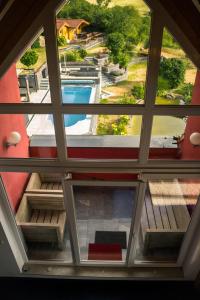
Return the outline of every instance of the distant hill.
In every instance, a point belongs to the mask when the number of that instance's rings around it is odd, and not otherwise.
[[[121,5],[119,6],[131,5],[135,6],[140,12],[141,14],[145,14],[149,9],[147,5],[141,0],[112,0],[111,5],[109,6]],[[91,3],[96,3],[96,0],[86,0]]]

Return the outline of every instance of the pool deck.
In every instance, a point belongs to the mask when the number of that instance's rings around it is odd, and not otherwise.
[[[53,124],[49,115],[42,115],[36,114],[38,115],[34,115],[27,128],[27,133],[29,136],[36,135],[54,135],[55,133]],[[67,135],[82,135],[91,134],[92,130],[91,125],[92,119],[92,115],[86,115],[86,119],[80,121],[73,125],[74,126],[65,127],[65,131]],[[38,91],[37,93],[33,93],[31,98],[31,102],[36,103],[40,103],[42,100],[42,103],[51,103],[50,91]],[[96,87],[92,87],[89,103],[94,103],[95,101]],[[31,118],[31,114],[29,117]]]

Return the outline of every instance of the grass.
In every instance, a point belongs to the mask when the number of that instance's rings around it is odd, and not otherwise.
[[[147,13],[149,10],[148,6],[141,0],[112,0],[110,5],[111,7],[117,5],[121,6],[125,6],[128,5],[133,6],[139,10],[139,11],[142,15]],[[96,2],[96,0],[86,0],[89,2],[95,4]]]
[[[159,105],[179,105],[179,100],[177,99],[174,100],[168,99],[161,97],[156,97],[156,104]]]
[[[182,119],[170,116],[155,116],[153,122],[152,135],[155,136],[176,136],[180,135],[184,133],[185,127],[185,123]],[[128,135],[140,135],[141,131],[142,120],[142,116],[133,116],[132,119],[132,125],[128,130]]]
[[[140,62],[140,63],[132,65],[131,64],[128,68],[128,81],[135,82],[133,81],[140,82],[144,82],[146,78],[147,62]]]
[[[182,58],[182,59],[186,57],[186,56],[183,50],[181,49],[170,48],[162,47],[161,55],[167,58]]]
[[[35,70],[33,71],[35,71],[43,65],[46,61],[46,53],[45,48],[37,48],[39,49],[34,49],[38,54],[38,59],[37,63],[33,66],[32,65],[29,69],[31,68]],[[20,59],[17,63],[17,68],[20,69],[28,69],[27,67],[20,62]]]

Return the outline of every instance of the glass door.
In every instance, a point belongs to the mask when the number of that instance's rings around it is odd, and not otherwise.
[[[66,197],[65,201],[66,209],[68,212],[69,222],[73,231],[72,233],[75,253],[77,263],[106,264],[128,264],[131,243],[134,232],[135,222],[135,218],[138,200],[139,182],[115,181],[87,181],[65,180]]]

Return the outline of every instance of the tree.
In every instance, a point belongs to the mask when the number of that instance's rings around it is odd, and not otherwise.
[[[66,44],[66,40],[64,36],[58,36],[57,38],[57,42],[58,46],[65,46]]]
[[[84,59],[87,55],[87,51],[85,49],[81,48],[78,50],[78,51],[80,58]]]
[[[130,56],[125,52],[121,53],[120,53],[118,57],[118,61],[120,68],[122,68],[127,69],[128,65],[128,64],[130,61]]]
[[[111,2],[111,0],[96,0],[98,6],[101,7],[108,7],[108,6]]]
[[[107,47],[111,52],[113,56],[117,56],[123,52],[125,48],[126,42],[125,44],[125,40],[123,34],[122,34],[118,32],[115,32],[108,35],[106,45]]]
[[[29,49],[31,50],[26,51],[24,55],[21,57],[20,62],[26,66],[28,67],[32,66],[36,64],[38,60],[38,56],[39,57],[37,52],[35,50]]]
[[[171,89],[178,87],[179,85],[179,84],[183,83],[185,75],[186,68],[184,63],[181,59],[173,58],[165,59],[167,58],[162,58],[161,60],[159,74],[164,78],[168,80]]]

